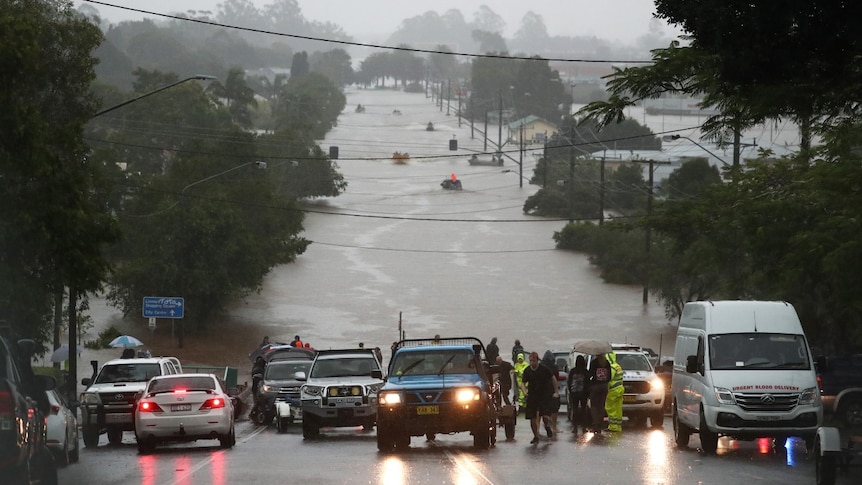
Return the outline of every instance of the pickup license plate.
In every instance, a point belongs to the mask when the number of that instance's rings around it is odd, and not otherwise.
[[[778,421],[780,418],[780,416],[758,416],[757,419],[759,421]]]
[[[439,406],[435,405],[426,405],[422,406],[417,406],[417,415],[435,415],[439,414]]]
[[[174,412],[190,411],[191,409],[191,405],[189,404],[175,404],[171,405],[171,411]]]
[[[632,403],[636,401],[636,396],[634,395],[624,395],[623,398],[623,402],[626,403]]]

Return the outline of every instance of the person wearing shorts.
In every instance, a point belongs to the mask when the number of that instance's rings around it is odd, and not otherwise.
[[[557,387],[556,376],[547,367],[540,365],[538,353],[532,352],[529,356],[529,365],[524,371],[521,387],[521,391],[526,394],[526,400],[525,415],[530,421],[534,438],[530,443],[535,444],[540,441],[539,428],[539,420],[542,419],[549,439],[554,437],[552,426],[551,416],[555,409],[555,404],[559,398]]]

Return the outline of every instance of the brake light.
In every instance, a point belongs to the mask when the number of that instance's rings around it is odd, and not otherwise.
[[[206,401],[201,405],[200,410],[215,409],[222,408],[226,405],[222,398],[213,398]]]
[[[822,392],[823,388],[822,382],[822,378],[819,374],[818,376],[817,374],[816,379],[818,385],[818,389]]]
[[[163,412],[162,408],[157,404],[153,402],[149,401],[140,401],[138,404],[138,412]]]
[[[179,388],[172,391],[176,394],[183,394],[187,392],[187,390],[182,388]]]

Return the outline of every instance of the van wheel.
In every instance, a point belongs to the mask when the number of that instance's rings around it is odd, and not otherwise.
[[[650,422],[651,426],[655,428],[659,428],[663,427],[664,419],[664,411],[654,412],[650,417]]]
[[[99,438],[99,431],[98,427],[92,426],[82,426],[82,436],[84,443],[85,447],[89,448],[98,446]]]
[[[689,427],[679,421],[678,413],[676,405],[673,406],[672,418],[675,442],[678,447],[683,448],[688,447],[689,442],[692,431]]]
[[[704,452],[710,454],[715,453],[717,449],[718,433],[710,431],[707,425],[703,411],[701,411],[700,417],[699,434],[702,448]]]

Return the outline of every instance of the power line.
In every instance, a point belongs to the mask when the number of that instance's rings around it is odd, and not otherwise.
[[[602,63],[629,64],[652,64],[653,60],[620,60],[552,58],[470,53],[422,49],[406,47],[364,43],[342,40],[330,39],[278,32],[261,29],[224,24],[207,20],[184,17],[117,5],[96,0],[86,0],[91,3],[149,15],[213,26],[250,32],[320,42],[370,48],[431,54],[436,54],[460,56],[476,58],[485,58],[515,60],[565,62]]]

